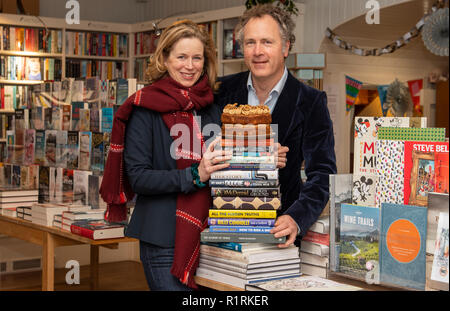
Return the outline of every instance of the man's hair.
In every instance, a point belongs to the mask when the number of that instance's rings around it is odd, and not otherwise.
[[[240,18],[235,30],[239,44],[243,47],[243,43],[244,29],[247,23],[253,18],[260,18],[266,15],[270,16],[276,21],[279,26],[281,38],[286,42],[286,41],[290,42],[289,51],[291,50],[295,42],[295,37],[294,33],[295,24],[288,12],[278,7],[271,6],[273,5],[269,3],[268,4],[258,5],[253,7],[245,12]]]
[[[152,83],[159,80],[167,75],[167,69],[164,62],[169,55],[175,43],[184,38],[197,38],[202,42],[204,49],[204,70],[208,75],[209,83],[211,87],[214,87],[217,76],[217,61],[215,49],[213,41],[211,37],[204,28],[189,20],[182,20],[174,23],[163,31],[154,54],[151,58],[146,74],[148,80]]]

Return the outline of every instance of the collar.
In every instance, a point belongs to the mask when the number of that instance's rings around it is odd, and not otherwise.
[[[288,71],[285,65],[283,74],[281,78],[271,91],[270,90],[269,96],[273,94],[273,92],[276,92],[278,96],[279,95],[283,89],[287,79],[288,75]],[[250,71],[248,76],[247,83],[247,88],[249,92],[252,91],[256,93],[256,92],[253,86],[252,79],[252,75]]]

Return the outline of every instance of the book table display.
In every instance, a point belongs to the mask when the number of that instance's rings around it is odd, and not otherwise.
[[[26,220],[0,215],[0,234],[3,234],[42,246],[42,291],[54,291],[54,262],[55,248],[61,246],[66,246],[84,244],[90,245],[90,287],[93,291],[98,288],[99,280],[99,247],[101,246],[112,249],[117,249],[119,243],[126,242],[134,242],[138,240],[126,237],[113,239],[95,240],[77,235],[71,233],[55,227],[49,227],[36,224]]]

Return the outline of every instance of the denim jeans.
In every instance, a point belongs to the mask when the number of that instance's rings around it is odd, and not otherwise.
[[[149,288],[152,291],[190,291],[192,289],[182,283],[174,276],[170,272],[173,261],[174,253],[174,248],[165,248],[141,241],[140,242],[140,257],[144,270]]]

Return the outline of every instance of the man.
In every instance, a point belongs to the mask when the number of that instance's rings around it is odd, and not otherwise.
[[[236,29],[239,42],[243,49],[245,63],[250,70],[221,78],[220,88],[215,100],[222,108],[227,104],[233,103],[255,105],[266,105],[270,108],[272,116],[272,124],[278,124],[278,141],[282,146],[279,154],[287,153],[285,166],[279,170],[279,178],[281,186],[282,207],[272,232],[276,237],[287,236],[286,243],[278,245],[285,248],[303,236],[320,215],[329,198],[329,174],[336,174],[333,129],[327,106],[326,94],[303,84],[291,75],[286,68],[285,60],[295,40],[293,32],[295,25],[287,13],[281,9],[268,4],[254,7],[244,13]],[[304,160],[307,181],[303,183],[300,175],[301,165]]]

